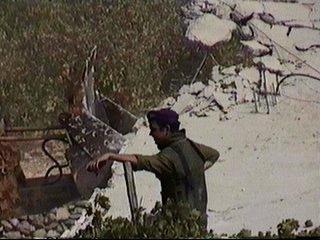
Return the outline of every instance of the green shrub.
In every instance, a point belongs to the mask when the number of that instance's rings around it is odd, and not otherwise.
[[[59,112],[66,110],[70,97],[79,85],[82,75],[85,60],[93,46],[97,46],[98,51],[95,76],[97,85],[104,95],[108,96],[128,109],[138,114],[155,105],[165,96],[169,94],[165,88],[169,79],[178,79],[183,75],[179,70],[182,61],[190,59],[190,54],[186,50],[183,43],[184,34],[180,14],[180,9],[176,1],[166,0],[160,1],[156,0],[82,1],[62,1],[36,0],[30,1],[23,0],[19,1],[0,1],[0,72],[0,115],[7,115],[14,120],[14,125],[32,125],[41,126],[55,123]]]
[[[86,206],[88,219],[92,218],[92,223],[74,237],[79,238],[127,239],[150,238],[156,239],[163,238],[203,238],[210,239],[228,237],[228,235],[224,233],[220,235],[214,234],[212,230],[208,231],[204,227],[202,219],[199,211],[189,209],[189,205],[181,203],[175,204],[170,202],[163,206],[158,202],[150,212],[145,212],[141,206],[135,213],[134,218],[134,223],[125,218],[119,217],[115,219],[107,214],[110,208],[109,200],[105,195],[105,191],[95,193],[94,198],[91,203]],[[320,237],[320,226],[312,229],[297,232],[299,225],[298,221],[294,219],[288,219],[278,224],[278,235],[274,234],[271,236],[270,230],[265,233],[260,231],[257,236],[253,236],[250,229],[242,229],[239,233],[230,235],[229,238],[276,238],[311,237]]]
[[[76,237],[93,238],[102,238],[106,239],[123,238],[127,239],[138,238],[195,238],[212,238],[216,237],[213,233],[209,233],[200,226],[203,226],[201,221],[200,212],[191,209],[185,204],[174,204],[170,203],[165,206],[161,206],[161,204],[157,203],[150,213],[145,213],[141,207],[136,213],[136,224],[133,223],[127,219],[119,217],[115,219],[108,217],[102,222],[98,217],[94,219],[95,223],[92,228],[90,228]]]
[[[297,220],[293,219],[287,219],[285,220],[284,220],[280,223],[277,225],[278,233],[279,238],[291,238],[295,236],[294,230],[295,231],[297,231],[299,227],[299,223]]]

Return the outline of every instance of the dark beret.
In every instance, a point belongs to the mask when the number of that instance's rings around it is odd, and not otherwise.
[[[155,110],[148,112],[147,117],[149,122],[151,121],[155,121],[160,125],[165,126],[163,125],[170,124],[168,125],[179,123],[179,115],[174,111],[168,108],[163,108],[165,109]]]

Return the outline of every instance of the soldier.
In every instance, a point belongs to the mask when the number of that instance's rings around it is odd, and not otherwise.
[[[219,157],[219,151],[201,144],[195,143],[187,138],[184,129],[179,130],[180,124],[179,119],[179,115],[175,112],[169,109],[163,109],[155,111],[150,111],[147,115],[150,129],[150,133],[160,151],[157,155],[147,156],[136,154],[129,155],[125,154],[114,154],[108,153],[103,155],[94,161],[87,164],[87,171],[98,171],[107,161],[130,162],[134,170],[145,170],[154,173],[161,183],[161,190],[162,202],[164,205],[170,200],[176,203],[181,201],[189,204],[192,209],[197,209],[201,213],[204,227],[207,223],[206,209],[207,207],[207,192],[204,171],[211,167],[215,163]]]

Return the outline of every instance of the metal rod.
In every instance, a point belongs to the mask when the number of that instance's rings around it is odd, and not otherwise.
[[[263,81],[264,79],[263,83],[264,81],[265,96],[267,108],[267,114],[268,114],[270,113],[270,109],[268,100],[267,85],[266,80],[265,71],[263,71]]]
[[[274,103],[276,106],[277,102],[277,98],[276,89],[274,84],[273,82],[272,86],[274,98]]]
[[[132,169],[131,163],[125,162],[127,163],[123,163],[125,175],[125,180],[127,189],[127,193],[129,201],[130,209],[133,223],[136,223],[136,211],[138,208],[138,204],[136,190],[133,172]]]
[[[21,132],[36,131],[40,131],[57,130],[64,130],[64,128],[60,126],[50,126],[52,127],[40,128],[34,128],[18,127],[14,127],[10,128],[10,127],[5,128],[5,132]]]
[[[253,90],[253,94],[255,106],[255,112],[258,113],[258,107],[257,102],[257,98],[255,90]]]
[[[208,55],[208,53],[206,52],[202,61],[200,65],[197,70],[197,71],[192,80],[191,83],[192,84],[194,83],[198,75],[203,67]]]
[[[44,136],[34,137],[24,137],[8,136],[0,136],[0,142],[15,142],[30,141],[34,141],[43,140],[49,138],[51,138],[59,136],[60,135],[42,135]]]

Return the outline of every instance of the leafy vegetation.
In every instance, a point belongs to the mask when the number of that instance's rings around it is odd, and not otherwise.
[[[184,70],[191,72],[194,70],[186,63],[191,61],[195,54],[185,48],[182,22],[180,16],[180,9],[176,1],[166,0],[159,1],[125,0],[113,1],[107,0],[93,1],[61,1],[37,0],[29,1],[0,1],[0,72],[0,115],[6,115],[13,120],[15,125],[27,125],[44,126],[55,123],[59,113],[67,109],[70,98],[77,89],[81,81],[85,60],[93,47],[97,46],[98,51],[95,76],[97,86],[104,95],[108,96],[126,108],[138,114],[157,104],[164,97],[169,94],[171,80],[188,79],[188,74]]]
[[[115,219],[108,217],[105,220],[100,217],[99,211],[88,210],[95,216],[93,225],[89,228],[82,232],[76,237],[93,238],[113,239],[116,238],[126,239],[139,238],[151,238],[155,239],[164,238],[186,238],[190,237],[197,238],[214,238],[215,235],[204,230],[200,213],[195,210],[190,210],[189,206],[181,203],[177,204],[170,203],[165,206],[162,206],[158,201],[150,213],[146,213],[143,208],[138,209],[135,218],[137,223],[134,223],[125,218],[119,217]],[[108,206],[111,206],[107,203],[103,205]]]
[[[257,237],[253,235],[250,229],[242,229],[239,233],[230,235],[224,234],[219,235],[213,232],[212,230],[208,231],[202,227],[202,223],[199,211],[191,210],[188,205],[182,203],[176,204],[170,203],[163,207],[158,201],[150,213],[145,212],[143,208],[139,208],[136,212],[134,223],[125,218],[119,217],[114,219],[112,216],[103,217],[110,207],[109,199],[102,195],[97,195],[95,201],[95,207],[90,206],[87,209],[88,214],[94,217],[91,225],[77,235],[76,238],[92,238],[115,239],[134,239],[149,238],[153,239],[166,238],[170,239],[183,238],[191,238],[212,239],[225,237],[242,239],[240,238],[275,238],[316,237],[320,237],[320,226],[312,229],[307,227],[308,224],[311,227],[310,223],[305,223],[305,229],[298,233],[299,223],[296,219],[286,219],[277,225],[278,233],[272,235],[270,231],[264,232],[259,232]]]

